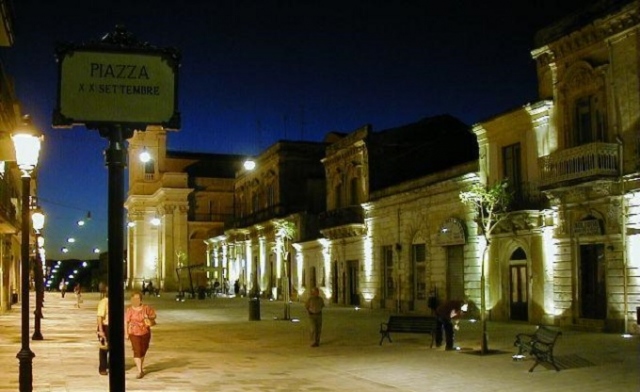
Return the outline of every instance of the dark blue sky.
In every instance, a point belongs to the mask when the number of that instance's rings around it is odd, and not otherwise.
[[[29,113],[46,135],[39,175],[39,196],[48,218],[45,232],[48,258],[93,258],[92,247],[107,249],[107,171],[102,154],[107,144],[96,132],[77,127],[70,130],[50,129],[51,117],[56,97],[57,69],[53,51],[58,42],[79,43],[98,39],[121,23],[139,39],[161,47],[177,47],[182,54],[179,93],[182,130],[169,136],[169,150],[254,154],[280,139],[320,141],[328,131],[351,131],[368,122],[377,130],[412,122],[428,116],[449,113],[471,124],[536,99],[535,65],[530,56],[535,31],[588,2],[582,1],[529,0],[492,2],[460,1],[331,1],[245,1],[239,0],[217,1],[56,1],[14,0],[16,41],[13,48],[0,48],[0,56],[7,72],[13,77],[24,113]],[[68,235],[79,238],[66,256],[59,251]],[[92,221],[80,230],[74,222],[92,211]]]

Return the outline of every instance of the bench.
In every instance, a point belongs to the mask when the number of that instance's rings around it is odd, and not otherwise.
[[[534,334],[529,334],[521,333],[516,335],[516,339],[513,345],[518,347],[518,354],[514,356],[514,360],[523,357],[525,353],[528,353],[535,358],[535,363],[529,370],[530,373],[539,363],[546,362],[550,363],[558,371],[560,370],[554,361],[553,351],[555,344],[558,338],[562,333],[544,326],[538,326]]]
[[[380,328],[381,339],[379,344],[382,345],[383,340],[386,338],[392,343],[390,333],[404,333],[427,334],[431,334],[431,344],[430,346],[432,349],[435,338],[435,334],[437,322],[435,317],[419,316],[403,316],[391,315],[387,323],[381,323]]]

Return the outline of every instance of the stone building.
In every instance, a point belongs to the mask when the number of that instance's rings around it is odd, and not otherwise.
[[[155,287],[169,291],[193,291],[200,286],[207,286],[215,277],[207,268],[207,239],[221,235],[224,231],[224,223],[232,219],[234,206],[234,184],[235,174],[242,164],[242,156],[227,154],[209,154],[167,151],[166,145],[167,131],[157,127],[149,127],[145,132],[137,131],[129,141],[129,190],[125,206],[128,220],[127,243],[127,287],[141,289],[143,282],[151,281]],[[147,162],[141,162],[139,156],[142,151],[149,153],[151,159]]]
[[[454,297],[477,296],[477,272],[469,266],[475,263],[468,249],[475,246],[467,235],[468,214],[458,197],[460,190],[477,177],[477,143],[468,127],[453,117],[444,115],[424,119],[415,123],[374,133],[371,126],[365,126],[328,145],[323,161],[326,179],[327,211],[319,216],[320,237],[295,243],[297,262],[301,269],[302,287],[318,286],[330,301],[337,304],[394,309],[398,311],[428,311],[429,297],[440,300]]]
[[[20,124],[21,114],[20,104],[17,99],[11,77],[5,71],[4,67],[0,63],[0,313],[6,312],[19,298],[21,291],[20,278],[21,244],[20,229],[22,224],[21,219],[21,201],[22,197],[21,174],[15,163],[15,151],[11,137],[11,132]],[[4,0],[0,0],[0,16],[4,22],[0,26],[0,46],[4,52],[14,44],[14,16]],[[31,192],[35,197],[37,180],[34,175],[31,184]]]
[[[255,160],[255,168],[251,170],[242,170],[237,173],[235,181],[235,209],[234,219],[222,235],[210,238],[208,256],[213,267],[226,269],[222,276],[232,284],[237,280],[244,293],[271,298],[283,298],[283,288],[295,298],[302,287],[299,267],[291,261],[294,253],[291,243],[317,236],[317,215],[325,209],[324,191],[325,181],[321,160],[324,155],[325,143],[284,141],[279,141],[260,154]],[[286,221],[294,227],[293,237],[285,244],[278,234],[277,224]]]
[[[601,1],[542,30],[536,35],[536,48],[531,52],[536,64],[539,83],[539,101],[476,124],[473,128],[480,148],[480,179],[489,185],[506,177],[516,197],[512,212],[492,241],[488,275],[491,282],[488,299],[493,319],[565,325],[592,330],[637,331],[635,308],[640,305],[640,181],[640,1]]]

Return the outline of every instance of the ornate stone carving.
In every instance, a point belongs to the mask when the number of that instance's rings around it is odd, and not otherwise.
[[[611,183],[607,182],[607,183],[602,182],[604,183],[598,183],[593,185],[592,188],[592,192],[597,196],[607,196],[611,195]]]

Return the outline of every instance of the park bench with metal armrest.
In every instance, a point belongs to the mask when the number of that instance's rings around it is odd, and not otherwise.
[[[391,315],[386,323],[381,323],[380,328],[381,339],[379,344],[381,345],[385,337],[392,343],[390,333],[404,333],[427,334],[431,334],[431,343],[430,347],[433,347],[437,322],[435,317],[421,316],[407,316]]]
[[[553,351],[555,345],[558,338],[562,334],[561,331],[554,330],[544,326],[538,326],[534,334],[521,333],[516,335],[516,339],[513,345],[518,347],[518,353],[513,359],[521,358],[526,353],[528,353],[535,358],[535,363],[529,370],[530,373],[539,363],[548,362],[558,371],[560,370],[555,362]]]

